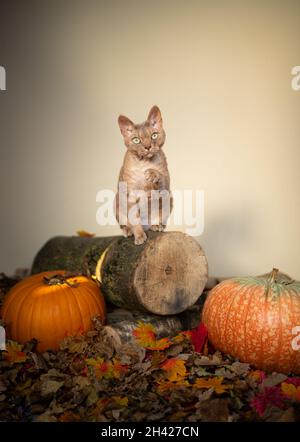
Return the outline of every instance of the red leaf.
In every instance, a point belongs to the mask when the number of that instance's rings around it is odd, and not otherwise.
[[[284,401],[283,403],[284,396],[281,390],[277,385],[272,387],[266,387],[263,392],[258,393],[251,401],[251,406],[255,409],[259,416],[263,416],[264,413],[268,405],[274,406],[283,409],[285,406]]]
[[[290,377],[286,379],[285,382],[286,383],[292,384],[297,387],[299,387],[300,385],[300,378],[298,377]]]
[[[208,331],[204,324],[200,323],[197,328],[191,330],[191,341],[194,347],[195,351],[200,353],[203,349],[207,341],[208,337]]]

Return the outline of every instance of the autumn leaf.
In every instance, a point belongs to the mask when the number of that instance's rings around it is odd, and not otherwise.
[[[6,344],[5,358],[11,363],[21,363],[26,361],[27,357],[26,352],[25,354],[22,350],[22,346],[16,342],[14,341],[8,341],[7,346]]]
[[[128,369],[128,365],[122,365],[117,359],[113,359],[113,362],[108,362],[103,359],[99,357],[95,359],[86,359],[86,364],[93,367],[96,377],[99,379],[103,378],[108,379],[114,379],[114,378],[118,379],[121,377],[122,373],[126,373]]]
[[[259,416],[263,416],[266,409],[269,405],[277,407],[281,409],[285,407],[284,401],[283,403],[284,396],[281,390],[277,385],[272,387],[266,387],[263,391],[259,393],[251,399],[250,404],[256,411]]]
[[[298,387],[299,385],[300,387],[300,378],[298,377],[289,377],[284,381],[286,382],[294,385]]]
[[[140,320],[137,327],[132,332],[140,346],[146,349],[154,351],[155,350],[163,350],[171,346],[172,342],[167,338],[162,338],[158,340],[156,338],[156,331],[153,325],[148,323],[144,323]]]
[[[212,388],[213,388],[216,393],[221,394],[232,388],[232,384],[223,384],[223,377],[215,377],[207,379],[199,378],[198,378],[194,384],[193,385],[194,387],[207,389]]]
[[[93,359],[86,359],[86,364],[93,367],[94,369],[95,374],[98,379],[101,378],[113,378],[113,376],[110,364],[106,362],[103,358],[99,358]]]
[[[77,422],[81,421],[81,419],[80,415],[74,413],[70,411],[66,411],[61,415],[60,416],[58,420],[61,422]]]
[[[139,344],[144,347],[151,345],[156,338],[155,329],[153,325],[151,324],[144,323],[140,321],[138,323],[138,327],[135,328],[132,332]]]
[[[182,359],[178,358],[170,358],[165,362],[161,365],[161,369],[165,371],[166,373],[166,379],[167,379],[172,382],[176,382],[180,380],[185,378],[187,375],[186,366],[185,368],[185,363]]]
[[[264,371],[258,370],[253,370],[247,375],[256,382],[261,383],[266,379],[266,375]]]
[[[112,365],[111,363],[111,368],[113,375],[113,377],[118,379],[120,378],[122,374],[124,374],[128,371],[129,367],[128,365],[122,365],[119,361],[118,359],[114,358],[113,361]]]
[[[281,385],[281,389],[282,393],[290,399],[298,401],[300,401],[300,387],[295,385],[291,383],[283,382]]]
[[[95,237],[95,234],[93,233],[88,232],[84,230],[79,230],[76,232],[78,236],[83,237]]]
[[[112,395],[111,400],[115,402],[114,403],[120,407],[127,407],[128,405],[128,399],[125,395],[124,397],[120,396],[113,396]]]
[[[196,352],[200,353],[203,349],[208,339],[208,333],[207,329],[204,324],[200,323],[197,328],[193,329],[190,331],[191,341],[193,345]]]
[[[190,387],[190,386],[189,382],[185,379],[183,378],[179,378],[176,382],[168,381],[170,380],[161,379],[156,382],[157,392],[160,394],[164,394],[167,392],[178,389]]]

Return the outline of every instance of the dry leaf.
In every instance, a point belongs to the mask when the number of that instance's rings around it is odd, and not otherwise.
[[[183,379],[187,376],[187,373],[184,361],[182,359],[176,358],[172,358],[170,359],[169,359],[161,365],[162,371],[163,369],[166,373],[166,379],[167,379],[172,382],[176,382]]]
[[[223,384],[223,377],[213,377],[215,378],[204,379],[200,378],[196,379],[196,381],[193,385],[193,387],[209,389],[209,388],[213,388],[215,392],[219,394],[223,393],[227,390],[232,388],[232,385],[227,384]]]
[[[76,232],[78,236],[83,237],[95,237],[96,235],[96,234],[88,232],[84,230],[79,230]]]
[[[22,346],[16,342],[14,341],[8,341],[7,345],[6,346],[6,350],[4,353],[6,360],[13,364],[16,363],[21,363],[26,361],[27,357],[26,352],[25,354],[22,350]]]

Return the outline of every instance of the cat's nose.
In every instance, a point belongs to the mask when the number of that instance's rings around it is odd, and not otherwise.
[[[146,150],[150,150],[151,146],[151,145],[147,146],[144,146]]]

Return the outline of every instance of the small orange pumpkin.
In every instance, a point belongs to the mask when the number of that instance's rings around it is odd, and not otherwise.
[[[41,352],[49,349],[58,350],[60,341],[67,336],[73,335],[79,332],[86,332],[92,328],[92,316],[99,316],[105,323],[106,310],[103,296],[95,282],[84,276],[69,276],[63,271],[48,271],[31,276],[18,283],[10,290],[5,299],[2,310],[2,317],[6,330],[8,338],[23,343],[35,337],[38,341],[37,350]]]
[[[294,281],[286,275],[279,273],[277,269],[273,269],[272,273],[256,277],[237,278],[223,281],[211,290],[205,303],[201,319],[208,330],[208,337],[214,347],[237,358],[241,361],[250,363],[263,370],[300,374],[300,282]]]

